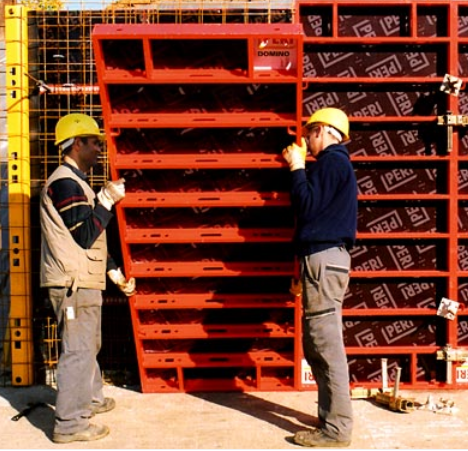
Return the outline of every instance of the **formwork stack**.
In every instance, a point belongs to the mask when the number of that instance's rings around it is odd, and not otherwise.
[[[468,296],[468,270],[466,255],[468,239],[468,138],[466,134],[468,102],[465,86],[468,75],[468,8],[463,0],[405,1],[299,0],[288,5],[271,3],[251,15],[245,10],[202,6],[176,11],[160,8],[161,2],[152,2],[129,19],[110,20],[107,13],[91,21],[89,52],[95,66],[87,92],[100,115],[108,138],[105,170],[111,178],[125,177],[127,196],[117,207],[118,238],[112,246],[120,247],[125,274],[137,278],[137,293],[128,300],[142,392],[291,390],[314,389],[314,381],[301,353],[301,299],[289,292],[298,272],[291,245],[294,222],[289,200],[289,172],[280,155],[284,146],[299,138],[302,123],[315,109],[326,106],[340,107],[350,115],[352,140],[348,144],[359,186],[358,240],[352,251],[351,281],[344,305],[344,335],[353,385],[381,386],[381,358],[389,359],[390,380],[401,367],[401,388],[465,388],[468,381],[468,320],[465,308]],[[461,307],[453,318],[436,314],[442,299],[457,300]],[[57,90],[67,89],[58,79]],[[83,111],[79,104],[69,111]],[[68,108],[60,101],[60,112]]]

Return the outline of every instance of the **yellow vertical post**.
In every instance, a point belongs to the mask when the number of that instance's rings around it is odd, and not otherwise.
[[[12,385],[31,385],[33,381],[33,347],[31,281],[30,261],[31,257],[30,238],[30,166],[29,121],[29,85],[27,76],[28,68],[28,35],[27,8],[22,6],[6,5],[5,10],[6,87],[7,126],[8,146],[8,197],[9,219],[10,304],[9,327],[11,346]]]

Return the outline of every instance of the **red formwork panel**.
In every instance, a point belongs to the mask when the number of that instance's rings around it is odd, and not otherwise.
[[[344,307],[344,333],[352,383],[373,386],[382,383],[381,358],[388,358],[391,379],[396,376],[395,367],[402,367],[401,384],[413,388],[425,387],[467,388],[466,366],[468,327],[465,306],[467,301],[466,242],[467,219],[466,212],[467,137],[464,131],[468,102],[465,86],[468,69],[468,9],[465,1],[323,1],[317,2],[300,0],[296,12],[296,20],[304,26],[304,72],[303,117],[322,105],[341,107],[350,115],[352,140],[349,146],[359,185],[358,242],[352,251],[353,271]],[[462,306],[454,320],[437,316],[437,309],[443,297],[460,302]],[[462,82],[459,91],[445,88],[446,73]]]
[[[244,390],[292,390],[300,387],[299,363],[301,348],[297,325],[299,301],[288,291],[296,270],[290,244],[293,226],[288,189],[288,171],[278,150],[295,139],[302,120],[302,26],[298,24],[140,24],[136,25],[97,25],[92,33],[106,132],[110,137],[108,148],[112,176],[126,178],[126,198],[116,207],[126,274],[137,278],[137,292],[130,301],[142,392]]]
[[[383,380],[381,358],[387,358],[390,380],[402,368],[400,385],[409,388],[465,388],[468,381],[466,368],[468,276],[468,138],[464,132],[468,103],[465,85],[468,75],[468,7],[463,0],[296,1],[293,24],[197,24],[97,25],[92,33],[112,177],[126,177],[127,197],[116,207],[126,273],[137,278],[138,293],[129,299],[143,392],[315,389],[308,367],[302,363],[300,300],[288,292],[296,270],[290,242],[294,225],[289,202],[287,169],[279,154],[308,116],[320,106],[342,107],[350,115],[352,139],[349,146],[359,185],[358,240],[352,252],[352,276],[345,302],[343,326],[352,385],[379,386]],[[442,297],[462,303],[454,321],[436,315]],[[464,82],[459,91],[446,88],[446,73]]]

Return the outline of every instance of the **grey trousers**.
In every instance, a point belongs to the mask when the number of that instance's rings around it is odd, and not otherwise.
[[[61,342],[61,351],[58,363],[57,374],[57,391],[54,433],[70,434],[82,431],[88,427],[91,414],[91,404],[102,404],[104,400],[100,367],[97,361],[97,355],[101,347],[101,320],[102,294],[101,290],[79,289],[74,292],[67,288],[49,288],[49,294],[50,300],[56,314]]]
[[[310,366],[318,388],[318,415],[322,431],[333,439],[344,441],[351,440],[353,422],[353,417],[349,386],[349,373],[347,359],[343,341],[342,318],[342,303],[349,281],[349,274],[351,262],[350,255],[344,247],[334,247],[318,253],[301,258],[301,276],[303,287],[303,345],[304,357]]]

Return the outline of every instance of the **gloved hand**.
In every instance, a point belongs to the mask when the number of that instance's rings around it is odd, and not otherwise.
[[[106,209],[110,211],[113,205],[117,203],[122,200],[125,196],[125,178],[121,178],[116,181],[108,181],[105,186],[103,186],[97,195],[98,200]]]
[[[305,169],[305,163],[307,152],[307,145],[305,139],[301,137],[301,146],[294,143],[283,149],[282,153],[283,157],[289,165],[291,171],[294,171],[298,169]]]
[[[136,285],[134,276],[127,281],[120,268],[108,270],[107,274],[112,282],[114,282],[117,286],[126,296],[130,296],[134,294]]]
[[[289,292],[295,296],[301,296],[302,294],[302,284],[301,280],[297,280],[293,278],[291,281],[291,285],[289,291]]]

